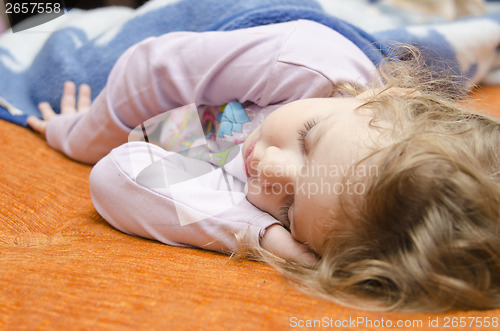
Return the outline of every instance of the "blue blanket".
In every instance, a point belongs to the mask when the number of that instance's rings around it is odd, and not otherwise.
[[[58,113],[63,83],[69,79],[77,84],[86,83],[92,87],[94,99],[104,86],[109,72],[119,56],[130,46],[148,37],[175,31],[195,31],[228,30],[300,19],[314,20],[328,26],[344,35],[361,48],[374,63],[378,64],[383,57],[389,55],[389,47],[393,41],[413,43],[431,50],[436,56],[433,66],[445,63],[458,73],[464,73],[470,80],[470,85],[478,82],[488,73],[499,65],[500,17],[492,15],[459,22],[430,26],[400,27],[370,34],[324,10],[315,0],[183,0],[175,2],[171,0],[158,0],[149,3],[137,10],[115,7],[84,11],[73,10],[53,21],[22,32],[4,34],[0,39],[0,118],[24,126],[29,115],[41,116],[36,106],[39,102],[48,101]],[[483,35],[483,40],[479,43],[476,38],[470,38],[466,43],[459,40],[461,30]]]

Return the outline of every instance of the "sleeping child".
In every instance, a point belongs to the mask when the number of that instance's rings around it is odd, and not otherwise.
[[[28,124],[46,138],[49,145],[77,161],[95,164],[89,179],[94,208],[113,226],[123,232],[177,246],[196,247],[266,261],[309,292],[340,303],[364,309],[419,311],[499,308],[500,304],[500,121],[465,109],[459,98],[463,96],[462,79],[424,67],[425,58],[413,47],[403,47],[376,68],[364,52],[336,31],[313,21],[302,20],[223,32],[176,32],[144,40],[124,53],[115,65],[102,92],[91,103],[89,85],[80,85],[77,98],[75,84],[65,83],[59,116],[47,102],[39,105],[43,119],[29,117]],[[176,148],[168,149],[151,143],[153,131],[147,123],[164,121],[169,111],[197,116],[199,139],[180,139]],[[178,132],[167,128],[175,119],[168,119],[162,134],[182,136],[185,125],[178,125]],[[143,139],[128,142],[137,132]]]

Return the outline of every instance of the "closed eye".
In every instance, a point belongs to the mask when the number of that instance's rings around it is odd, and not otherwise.
[[[306,138],[311,129],[317,124],[317,121],[313,120],[309,120],[304,123],[303,128],[298,131],[299,135],[299,140],[301,149],[303,153],[307,155],[306,142]]]
[[[285,201],[284,206],[283,205],[280,209],[279,214],[280,219],[279,220],[288,231],[290,231],[290,229],[291,223],[288,214],[289,216],[289,211],[292,206],[294,201],[293,196],[289,196]]]

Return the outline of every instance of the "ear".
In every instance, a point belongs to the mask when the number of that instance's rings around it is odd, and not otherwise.
[[[421,93],[414,89],[395,87],[390,87],[388,88],[381,88],[371,89],[367,90],[356,96],[356,98],[361,99],[368,101],[378,97],[391,96],[408,96],[412,95],[417,96]]]

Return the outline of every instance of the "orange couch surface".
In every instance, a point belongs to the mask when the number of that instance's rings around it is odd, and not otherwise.
[[[89,195],[88,178],[91,167],[74,162],[48,147],[43,139],[33,132],[9,123],[0,121],[0,280],[0,330],[69,329],[145,329],[174,330],[178,329],[203,330],[226,329],[277,330],[305,326],[339,327],[356,330],[378,330],[385,328],[414,330],[433,329],[455,329],[465,325],[469,329],[495,329],[495,320],[500,327],[500,310],[452,312],[438,314],[420,313],[380,313],[355,310],[300,293],[267,264],[249,261],[237,261],[221,254],[195,249],[177,248],[120,233],[105,222],[94,209]],[[500,116],[500,86],[478,89],[472,96],[491,112]]]

